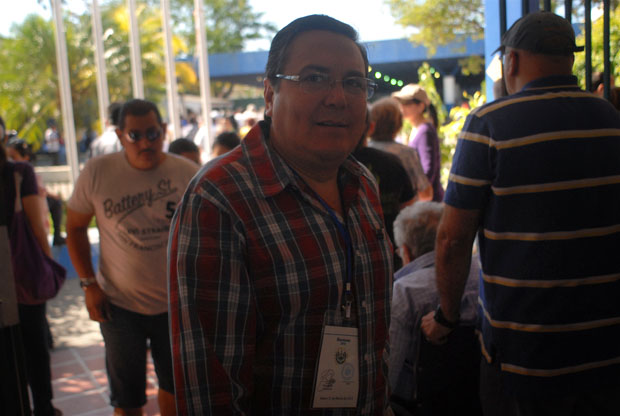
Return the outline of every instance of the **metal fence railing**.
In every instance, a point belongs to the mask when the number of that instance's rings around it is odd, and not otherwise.
[[[604,95],[605,99],[610,99],[611,93],[610,26],[610,14],[611,0],[603,0],[603,28],[604,26],[603,39],[604,64],[603,73]],[[585,49],[585,77],[586,90],[591,90],[592,84],[592,20],[591,16],[592,8],[592,0],[584,0],[584,27]],[[499,0],[499,8],[500,36],[506,32],[507,28],[507,13],[506,0]],[[529,13],[539,6],[539,2],[535,0],[521,0],[521,14],[524,15]],[[564,17],[570,22],[572,22],[573,8],[573,0],[564,0]],[[543,10],[548,11],[552,11],[552,4],[551,0],[543,0]]]

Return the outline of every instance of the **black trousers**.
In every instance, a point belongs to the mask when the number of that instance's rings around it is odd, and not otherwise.
[[[45,416],[54,414],[54,409],[51,402],[52,398],[51,372],[50,365],[50,356],[48,348],[46,310],[46,303],[38,305],[18,305],[25,359],[27,379],[32,393],[35,416]]]
[[[62,212],[62,200],[48,196],[46,198],[48,206],[51,216],[54,230],[53,232],[54,240],[58,240],[61,236]]]

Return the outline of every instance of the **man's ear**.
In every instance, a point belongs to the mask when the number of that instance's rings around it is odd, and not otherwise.
[[[506,69],[507,73],[511,76],[516,76],[519,70],[519,55],[513,51],[510,51],[507,63],[508,68]]]
[[[273,117],[273,102],[275,93],[274,88],[269,79],[264,79],[264,92],[265,110],[264,114],[269,117]]]

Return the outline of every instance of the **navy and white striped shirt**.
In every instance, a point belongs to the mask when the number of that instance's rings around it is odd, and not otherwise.
[[[445,201],[456,208],[482,210],[482,227],[479,233],[482,268],[480,302],[485,355],[498,361],[508,383],[512,384],[517,392],[530,390],[540,393],[580,391],[599,385],[620,382],[620,202],[620,115],[605,100],[580,90],[573,76],[556,76],[533,81],[520,92],[474,110],[467,120],[458,142]]]

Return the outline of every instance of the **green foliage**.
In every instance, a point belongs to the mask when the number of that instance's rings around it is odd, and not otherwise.
[[[440,146],[441,152],[441,178],[442,182],[446,187],[455,150],[459,135],[463,128],[465,121],[471,110],[480,106],[486,102],[486,96],[480,91],[486,91],[483,84],[481,90],[476,92],[472,95],[465,93],[462,94],[467,101],[467,105],[460,106],[452,108],[449,115],[450,121],[440,127],[439,132],[441,140]]]
[[[610,15],[610,49],[611,73],[617,80],[620,79],[620,8],[612,9]],[[592,23],[592,72],[603,71],[604,65],[603,19],[602,17]],[[585,89],[585,53],[575,53],[574,73],[579,77],[580,85]],[[585,45],[585,34],[582,33],[577,40],[578,45]]]
[[[269,37],[277,30],[273,24],[262,22],[263,14],[253,12],[249,0],[210,0],[205,2],[205,22],[208,48],[210,53],[216,53],[242,51],[245,41]],[[172,0],[171,13],[175,28],[178,33],[187,39],[190,52],[194,52],[196,41],[194,33],[195,28],[193,14],[194,0]],[[149,0],[155,7],[159,7],[159,0]]]
[[[430,56],[435,54],[437,46],[444,45],[454,42],[461,42],[470,37],[474,39],[482,39],[484,35],[484,9],[482,0],[385,0],[390,7],[392,15],[397,19],[397,23],[406,28],[413,28],[416,32],[409,38],[413,44],[421,44],[427,48]]]
[[[424,88],[432,103],[436,108],[438,115],[438,121],[439,125],[442,125],[447,115],[442,99],[435,86],[435,80],[440,78],[439,72],[437,71],[426,62],[424,62],[418,69],[418,84]]]
[[[53,23],[37,15],[31,15],[21,24],[12,26],[10,37],[0,39],[0,114],[5,120],[8,129],[17,129],[19,135],[38,149],[42,141],[47,119],[54,118],[62,125],[59,97]],[[96,87],[96,72],[93,50],[92,24],[90,11],[80,15],[69,12],[65,7],[63,19],[65,27],[74,115],[78,140],[82,131],[98,119]],[[242,49],[245,41],[262,37],[275,31],[272,25],[260,23],[261,13],[253,13],[247,0],[213,0],[205,5],[207,36],[210,53],[238,51]],[[132,83],[129,43],[129,19],[125,0],[110,0],[101,5],[103,36],[110,101],[124,101],[132,96]],[[165,96],[164,38],[159,0],[138,3],[136,11],[139,26],[142,57],[142,69],[146,98],[161,104]],[[173,30],[173,54],[194,53],[195,37],[193,30],[193,0],[172,0],[173,20],[176,24]],[[198,92],[198,81],[186,63],[177,63],[177,78],[179,82],[179,93]],[[222,95],[230,91],[230,85],[215,86]],[[49,8],[49,0],[38,0],[42,7]]]
[[[0,112],[5,120],[8,129],[16,129],[21,137],[33,144],[36,150],[40,145],[40,141],[46,128],[46,119],[60,117],[57,87],[56,62],[53,25],[39,16],[33,15],[27,17],[21,25],[13,28],[14,37],[2,39],[0,43],[0,89],[2,93],[0,97]],[[71,36],[70,30],[67,35]]]

